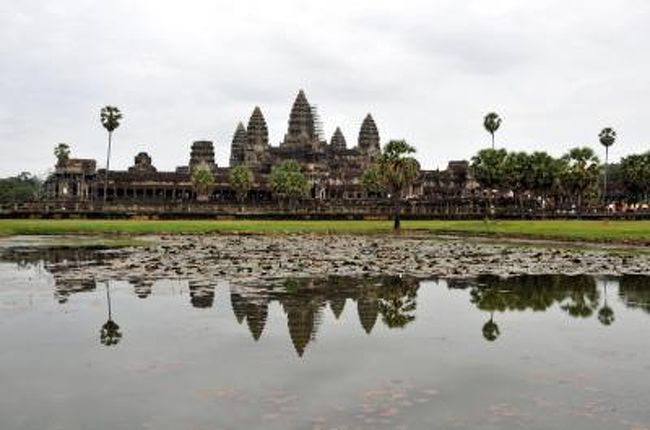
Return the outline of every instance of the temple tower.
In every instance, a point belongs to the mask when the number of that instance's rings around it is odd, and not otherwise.
[[[247,133],[246,129],[241,121],[237,127],[232,140],[231,147],[230,162],[230,166],[232,167],[243,164],[244,160],[244,152],[247,141]]]
[[[341,127],[337,127],[332,137],[331,142],[331,148],[336,151],[346,150],[346,141],[344,136],[340,128]]]
[[[364,120],[361,127],[358,140],[358,146],[360,151],[371,156],[376,156],[380,154],[380,139],[377,127],[374,120],[369,113]]]
[[[303,90],[300,90],[293,104],[290,115],[288,131],[281,146],[285,146],[300,149],[316,149],[321,145],[318,137],[312,109]]]
[[[264,117],[260,108],[256,106],[249,120],[246,132],[246,143],[244,149],[244,155],[243,164],[250,166],[258,166],[264,161],[268,147],[268,128]]]
[[[194,167],[204,162],[214,170],[215,170],[217,166],[215,160],[214,146],[212,141],[194,141],[191,148],[189,167],[190,173]]]

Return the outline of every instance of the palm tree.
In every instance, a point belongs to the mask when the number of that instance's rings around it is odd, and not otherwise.
[[[485,218],[488,219],[492,206],[493,189],[500,189],[505,185],[508,178],[506,167],[506,161],[508,154],[505,149],[482,149],[471,159],[471,168],[476,180],[488,193],[488,199],[486,203],[485,214]]]
[[[302,167],[296,160],[286,160],[272,168],[269,180],[272,191],[282,200],[287,198],[291,209],[294,209],[297,200],[308,194],[310,186],[308,179],[302,172]]]
[[[485,129],[491,134],[492,140],[492,150],[495,146],[494,139],[494,134],[499,128],[502,122],[502,120],[497,113],[493,112],[489,112],[484,118],[484,122],[483,124]]]
[[[403,140],[391,140],[384,148],[381,156],[377,164],[368,169],[363,176],[362,181],[367,189],[371,189],[374,187],[370,183],[373,179],[376,183],[375,185],[377,190],[384,190],[389,193],[394,205],[394,231],[399,231],[401,226],[401,211],[402,195],[405,189],[413,183],[419,175],[420,171],[420,166],[417,160],[409,155],[415,153],[416,149]]]
[[[197,193],[197,200],[202,201],[207,201],[214,182],[214,174],[210,166],[206,162],[202,162],[194,167],[193,168],[191,174],[191,181]]]
[[[640,154],[632,154],[622,159],[620,163],[621,173],[622,179],[626,189],[628,199],[633,202],[646,201],[650,196],[650,151]]]
[[[107,105],[101,109],[100,115],[100,119],[103,126],[108,132],[108,141],[107,158],[104,185],[104,193],[103,197],[105,203],[107,198],[108,177],[108,173],[110,165],[112,134],[115,129],[119,127],[122,115],[119,109],[114,106]]]
[[[578,209],[582,209],[583,199],[597,187],[600,169],[600,161],[591,148],[585,147],[580,148],[572,148],[568,153],[563,156],[562,186],[576,199],[576,204]]]
[[[235,190],[237,194],[237,199],[239,202],[243,202],[254,181],[254,177],[252,172],[247,166],[239,165],[231,168],[229,174],[229,181],[231,185]]]
[[[546,202],[548,195],[551,191],[558,183],[562,166],[561,162],[545,152],[533,152],[530,157],[531,179],[532,190],[541,198],[542,209],[546,209]]]
[[[603,200],[606,204],[607,200],[607,184],[608,162],[608,148],[614,144],[617,136],[615,130],[609,127],[605,127],[600,133],[599,136],[599,140],[601,144],[605,147],[605,165],[604,172],[603,195]]]
[[[70,148],[68,144],[64,143],[59,143],[54,150],[54,154],[57,159],[57,167],[63,167],[69,159],[70,153]]]

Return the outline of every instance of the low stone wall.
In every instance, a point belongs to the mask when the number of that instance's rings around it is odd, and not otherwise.
[[[390,202],[366,199],[360,200],[333,201],[307,200],[294,203],[261,202],[240,204],[220,202],[147,202],[125,201],[110,203],[79,201],[47,201],[5,206],[0,211],[1,218],[106,218],[197,219],[332,219],[392,219],[394,208]],[[451,201],[407,201],[402,204],[402,215],[404,219],[485,219],[485,205],[483,201],[475,200],[458,199]],[[650,219],[650,210],[631,212],[612,212],[593,210],[579,212],[568,210],[544,211],[521,208],[510,205],[494,207],[489,217],[499,219],[532,219],[565,218],[597,219],[602,218],[633,219]]]

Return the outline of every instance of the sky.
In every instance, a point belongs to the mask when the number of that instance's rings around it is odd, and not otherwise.
[[[105,165],[107,136],[98,119],[102,105],[118,105],[125,118],[115,133],[111,168],[126,169],[139,151],[147,151],[160,171],[187,164],[193,140],[214,140],[218,165],[227,166],[231,139],[239,120],[246,123],[256,104],[260,106],[268,122],[271,145],[278,145],[286,131],[290,108],[299,89],[304,89],[311,104],[317,105],[327,139],[340,125],[350,147],[356,143],[361,122],[368,112],[376,119],[383,144],[392,139],[405,139],[415,147],[423,169],[445,168],[449,160],[466,159],[490,144],[490,135],[481,127],[484,114],[496,110],[504,120],[496,136],[497,147],[524,151],[544,150],[559,157],[572,146],[590,146],[603,156],[597,135],[604,126],[616,128],[619,138],[610,151],[610,160],[650,149],[650,1],[646,0],[398,0],[328,0],[218,1],[114,0],[106,3],[87,0],[1,0],[0,15],[0,177],[28,171],[44,176],[54,165],[53,147],[61,141],[70,144],[73,157],[97,159],[100,167]]]

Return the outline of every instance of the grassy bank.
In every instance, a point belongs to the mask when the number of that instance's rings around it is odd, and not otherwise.
[[[281,221],[235,220],[202,221],[192,220],[153,221],[145,220],[0,220],[0,236],[21,235],[105,234],[127,234],[131,235],[154,234],[202,234],[222,232],[278,233],[385,234],[391,232],[392,223],[388,221]],[[405,221],[402,228],[406,231],[417,231],[441,234],[448,233],[474,235],[492,235],[502,237],[536,238],[572,240],[650,243],[650,221],[593,221],[571,220],[523,221],[458,221],[429,220],[425,221]]]

